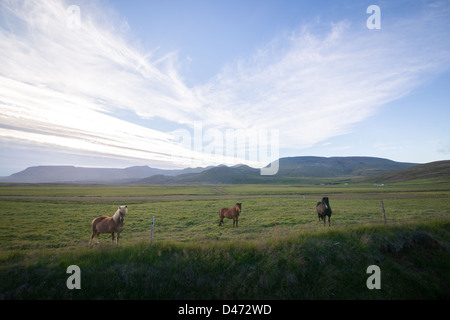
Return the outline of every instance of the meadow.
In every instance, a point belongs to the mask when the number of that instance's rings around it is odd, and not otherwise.
[[[450,298],[450,188],[447,182],[422,181],[416,184],[402,183],[379,187],[368,184],[315,186],[307,185],[199,185],[160,186],[152,185],[124,186],[28,185],[0,185],[0,280],[0,299],[423,299]],[[88,247],[91,219],[101,215],[112,215],[120,204],[129,206],[120,247],[112,245],[109,235],[100,235],[100,244]],[[237,202],[242,202],[242,213],[239,219],[239,228],[232,228],[232,221],[228,220],[219,228],[218,210],[222,207],[231,207]],[[329,196],[332,209],[331,227],[325,227],[318,220],[314,205],[324,195]],[[366,267],[374,264],[380,266],[383,276],[381,290],[368,290]],[[78,265],[82,271],[82,290],[69,290],[66,286],[68,265]],[[387,220],[385,225],[381,212],[381,199],[384,204]],[[150,240],[152,216],[155,220],[152,246]]]

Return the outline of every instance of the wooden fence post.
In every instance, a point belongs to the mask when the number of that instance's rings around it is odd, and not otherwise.
[[[382,199],[381,201],[382,214],[383,216],[384,222],[386,225],[386,218],[384,204]]]
[[[154,223],[155,218],[153,215],[152,219],[152,223],[151,234],[151,246],[153,242],[153,237]]]

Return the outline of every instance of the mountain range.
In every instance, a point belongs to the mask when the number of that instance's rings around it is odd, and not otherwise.
[[[70,166],[33,166],[9,176],[0,178],[0,182],[25,183],[64,183],[87,184],[122,184],[131,183],[146,177],[157,175],[172,176],[180,174],[196,173],[211,168],[192,168],[168,170],[153,168],[146,166],[135,166],[122,169],[116,168],[94,168]]]
[[[394,182],[418,178],[450,176],[450,161],[443,161],[420,165],[413,163],[396,162],[388,159],[369,157],[288,157],[279,159],[279,169],[277,174],[272,176],[260,175],[260,170],[244,165],[230,167],[222,165],[213,167],[169,170],[152,168],[147,166],[136,166],[122,169],[114,168],[92,168],[69,166],[39,166],[31,167],[7,177],[0,178],[0,182],[21,183],[64,183],[87,184],[178,184],[189,183],[222,184],[289,183],[327,183],[355,179],[377,182]]]

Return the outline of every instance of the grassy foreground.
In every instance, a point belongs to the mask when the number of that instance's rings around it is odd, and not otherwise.
[[[156,243],[152,246],[146,242],[120,247],[100,246],[75,250],[49,251],[42,252],[36,257],[16,253],[4,258],[0,271],[2,282],[2,299],[233,299],[448,299],[450,295],[450,257],[448,245],[450,238],[450,220],[390,227],[380,226],[360,226],[331,229],[310,233],[304,232],[296,235],[263,241],[242,241],[219,243]],[[73,263],[81,268],[81,290],[69,290],[66,286],[66,268]],[[369,276],[366,272],[368,265],[378,265],[381,270],[381,290],[369,290],[365,284]]]
[[[426,189],[382,191],[388,219],[386,226],[381,219],[379,189],[372,193],[369,188],[348,190],[341,189],[319,190],[331,195],[330,202],[333,209],[332,224],[329,228],[317,223],[314,204],[319,194],[311,194],[311,189],[294,189],[279,191],[287,187],[267,189],[264,196],[241,198],[234,191],[251,194],[260,187],[219,188],[215,187],[181,188],[183,197],[176,200],[153,198],[143,199],[138,196],[145,193],[145,188],[137,189],[136,198],[129,189],[123,190],[100,187],[91,191],[99,193],[98,197],[90,198],[82,187],[63,186],[58,188],[6,186],[0,189],[2,212],[0,224],[0,299],[297,299],[450,299],[450,202],[446,188],[436,191],[430,196]],[[100,236],[100,245],[88,247],[90,221],[97,215],[112,214],[118,204],[128,204],[129,211],[119,247],[112,246],[107,235]],[[218,208],[237,202],[243,202],[243,212],[238,228],[233,229],[230,220],[222,227],[218,227]],[[81,290],[69,290],[65,284],[69,276],[66,271],[71,264],[81,268]],[[378,265],[381,271],[381,289],[369,290],[366,285],[369,265]],[[129,195],[126,202],[117,203],[107,195],[112,191]],[[149,244],[151,216],[156,218],[153,246]],[[177,195],[177,188],[171,188],[167,195]],[[149,188],[149,192],[165,194],[160,190]],[[312,196],[292,196],[295,192]],[[223,198],[224,191],[231,196]]]

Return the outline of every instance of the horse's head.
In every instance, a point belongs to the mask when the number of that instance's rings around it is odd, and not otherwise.
[[[242,203],[236,203],[235,207],[239,208],[239,212],[243,211],[242,210]]]
[[[325,206],[326,209],[329,209],[330,205],[329,207],[329,201],[328,197],[323,197],[322,200],[322,205]]]
[[[125,218],[125,216],[127,212],[127,205],[123,205],[125,206],[120,206],[118,207],[119,215],[120,219],[119,217],[120,222],[123,222]]]

